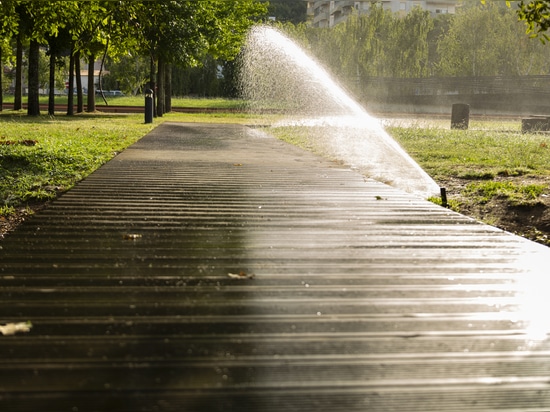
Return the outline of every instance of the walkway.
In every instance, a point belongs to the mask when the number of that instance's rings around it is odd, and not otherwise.
[[[8,412],[161,411],[251,412],[506,411],[536,412],[550,410],[550,304],[546,294],[550,250],[369,180],[347,169],[243,126],[168,123],[162,125],[86,179],[0,243],[0,323],[32,321],[32,330],[0,337],[0,410]]]

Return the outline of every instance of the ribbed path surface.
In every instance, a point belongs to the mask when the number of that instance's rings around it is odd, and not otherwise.
[[[32,321],[31,332],[0,337],[0,410],[5,412],[162,411],[346,412],[353,411],[550,411],[550,310],[547,302],[550,250],[364,178],[350,170],[239,125],[162,124],[0,242],[0,323]]]

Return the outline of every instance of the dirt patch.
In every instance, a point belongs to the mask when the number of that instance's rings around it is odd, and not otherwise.
[[[6,216],[0,216],[0,240],[4,238],[5,234],[6,234],[14,230],[23,222],[35,213],[40,210],[45,208],[50,203],[48,201],[41,203],[36,203],[29,205],[25,207],[18,208],[15,212],[10,214]]]
[[[546,185],[547,188],[543,194],[527,204],[518,205],[514,204],[507,198],[495,197],[487,202],[479,202],[474,198],[466,196],[462,193],[466,187],[473,180],[453,178],[438,182],[441,186],[446,188],[448,197],[452,202],[453,208],[459,212],[483,222],[548,246],[550,246],[550,177],[531,177],[520,176],[516,177],[501,177],[495,180],[509,181],[519,185],[533,184]]]

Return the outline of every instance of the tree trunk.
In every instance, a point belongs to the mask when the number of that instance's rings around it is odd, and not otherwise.
[[[71,50],[69,65],[69,78],[68,83],[69,81],[68,94],[67,115],[70,116],[74,115],[74,71],[75,61],[74,50]]]
[[[162,117],[165,112],[165,66],[164,59],[160,55],[158,60],[157,75],[157,116]]]
[[[168,113],[172,111],[172,67],[171,63],[166,65],[165,74],[165,113]]]
[[[3,86],[2,88],[3,82],[3,72],[2,55],[2,51],[0,47],[0,112],[3,111]]]
[[[22,110],[22,87],[23,65],[23,46],[21,38],[21,34],[17,35],[16,48],[16,67],[14,99],[14,110]]]
[[[88,62],[88,82],[87,89],[88,87],[87,102],[87,112],[91,113],[95,112],[96,108],[95,97],[95,86],[94,79],[95,81],[94,72],[95,56],[91,55]]]
[[[75,61],[75,73],[76,77],[77,97],[77,113],[81,113],[84,111],[83,108],[83,95],[82,84],[81,73],[80,56],[80,52],[76,52],[74,57]]]
[[[153,54],[151,54],[150,67],[150,79],[149,84],[150,88],[153,92],[153,111],[154,117],[157,117],[156,106],[157,93],[156,86],[155,76],[156,76],[156,70],[155,60],[153,56]]]
[[[30,41],[29,54],[28,77],[28,93],[27,114],[30,116],[40,116],[39,98],[39,54],[40,46],[38,42],[34,40]]]
[[[49,71],[49,87],[48,110],[48,115],[53,116],[55,115],[55,67],[56,69],[55,61],[56,59],[52,49],[50,47]]]

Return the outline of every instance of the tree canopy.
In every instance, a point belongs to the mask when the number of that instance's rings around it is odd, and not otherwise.
[[[462,78],[461,87],[468,84],[469,79],[495,77],[550,76],[550,48],[538,41],[533,41],[526,33],[524,22],[518,20],[517,8],[507,7],[505,2],[487,2],[483,4],[478,1],[465,3],[455,14],[443,14],[433,15],[418,7],[403,16],[391,12],[378,5],[373,5],[367,14],[354,13],[345,21],[331,28],[316,28],[300,25],[280,24],[283,29],[296,39],[351,91],[358,97],[366,100],[396,94],[412,94],[425,93],[422,84],[435,84],[435,88],[458,83],[445,79]],[[421,80],[431,78],[432,82]]]
[[[518,5],[517,12],[519,19],[525,22],[527,26],[527,33],[531,34],[531,37],[536,38],[538,37],[543,43],[548,40],[550,40],[550,37],[547,33],[550,28],[550,0],[535,0],[527,1],[521,0]],[[510,0],[506,0],[505,2],[508,7],[512,6]],[[490,3],[486,0],[481,0],[482,4]]]
[[[40,47],[46,47],[52,59],[51,69],[55,69],[55,58],[69,54],[77,67],[82,55],[92,64],[96,57],[107,54],[115,60],[132,56],[146,56],[150,59],[151,83],[164,84],[168,78],[164,68],[171,65],[190,66],[199,65],[206,53],[228,60],[236,58],[248,28],[266,14],[268,5],[257,0],[219,0],[197,1],[180,0],[134,1],[109,1],[105,0],[48,2],[37,0],[1,0],[0,5],[0,51],[4,61],[13,53],[12,41],[17,40],[17,48],[29,47],[29,107],[33,106],[32,114],[38,114],[36,110],[38,91],[37,68]],[[159,89],[160,96],[165,92]]]
[[[550,0],[535,0],[527,2],[521,1],[518,10],[518,15],[520,19],[525,21],[528,27],[528,32],[532,34],[533,37],[538,37],[544,41],[550,39],[547,33],[550,28]]]

